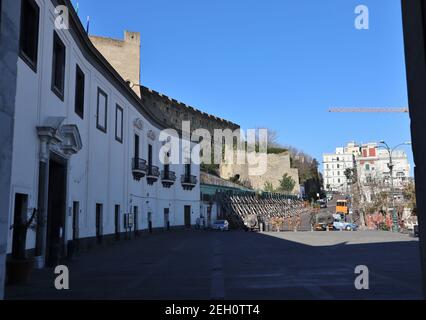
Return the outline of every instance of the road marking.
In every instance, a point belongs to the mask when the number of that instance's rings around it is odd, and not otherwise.
[[[212,244],[212,254],[213,252],[212,260],[212,264],[211,287],[211,300],[225,300],[225,286],[224,282],[223,263],[222,243],[216,239]]]

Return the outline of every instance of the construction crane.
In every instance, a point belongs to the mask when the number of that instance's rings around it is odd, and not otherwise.
[[[391,108],[387,107],[383,108],[365,107],[366,108],[350,107],[335,107],[330,109],[329,110],[330,113],[409,113],[409,109],[407,107],[395,108]]]

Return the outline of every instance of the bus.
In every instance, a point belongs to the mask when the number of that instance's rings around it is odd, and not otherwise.
[[[348,215],[349,213],[349,205],[347,200],[338,200],[336,206],[336,214],[341,214]]]

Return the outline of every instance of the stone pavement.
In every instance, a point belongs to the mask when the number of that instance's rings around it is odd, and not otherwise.
[[[54,287],[54,271],[49,269],[35,271],[32,283],[27,286],[6,288],[6,299],[199,299],[407,299],[421,299],[421,280],[418,241],[406,235],[381,232],[291,232],[262,234],[237,231],[223,232],[183,230],[152,234],[144,234],[139,239],[120,242],[113,246],[98,249],[66,263],[70,271],[70,291],[57,291]],[[354,287],[356,265],[366,265],[370,271],[370,290],[358,291]]]

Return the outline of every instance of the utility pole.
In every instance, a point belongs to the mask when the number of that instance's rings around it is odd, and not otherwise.
[[[389,156],[389,162],[388,167],[390,171],[390,175],[391,191],[393,213],[392,216],[393,220],[393,224],[392,226],[393,232],[398,232],[398,219],[395,204],[394,182],[393,177],[393,170],[394,166],[392,160],[392,154],[390,151]]]

